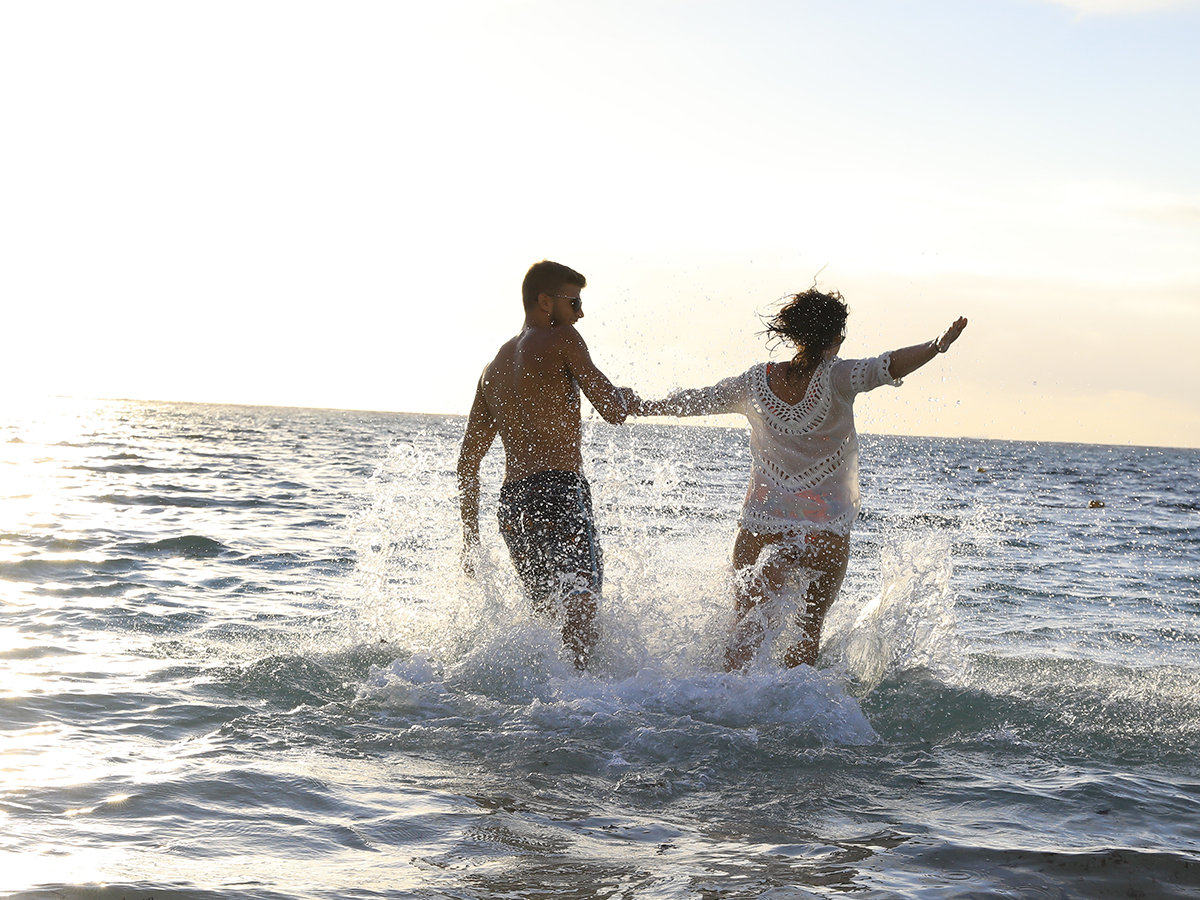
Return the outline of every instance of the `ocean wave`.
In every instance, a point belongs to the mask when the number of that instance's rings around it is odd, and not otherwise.
[[[229,548],[217,540],[201,535],[184,535],[151,542],[142,542],[120,545],[120,550],[140,554],[177,556],[190,559],[207,559],[229,552]]]
[[[1048,851],[1040,848],[998,847],[944,843],[928,847],[912,841],[895,852],[904,866],[914,871],[914,880],[921,884],[919,896],[924,900],[947,900],[967,896],[978,899],[1015,897],[1034,898],[1086,897],[1090,900],[1123,900],[1133,897],[1185,900],[1200,898],[1200,853],[1168,852],[1118,846],[1081,850]],[[882,878],[879,886],[901,891],[901,896],[910,896],[915,883]]]
[[[425,657],[411,657],[375,671],[360,689],[359,699],[371,701],[392,716],[416,722],[441,717],[461,704],[460,715],[479,715],[481,702],[491,710],[489,718],[506,729],[531,727],[544,734],[604,728],[611,722],[613,739],[622,737],[632,720],[645,719],[642,728],[693,730],[712,733],[777,728],[803,743],[861,745],[878,739],[858,704],[838,683],[806,667],[749,674],[697,673],[680,677],[645,667],[632,676],[614,679],[573,675],[551,636],[539,642],[522,639],[485,647],[447,667]]]

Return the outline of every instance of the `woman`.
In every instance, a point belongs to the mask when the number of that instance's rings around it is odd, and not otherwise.
[[[811,290],[791,296],[767,326],[767,333],[794,347],[796,353],[788,363],[758,363],[740,376],[728,378],[711,387],[677,392],[660,401],[640,401],[631,412],[644,416],[686,416],[735,413],[746,415],[751,427],[751,477],[733,549],[736,591],[736,623],[725,653],[725,671],[743,669],[750,663],[763,639],[764,601],[780,591],[788,575],[798,572],[809,580],[798,622],[803,635],[784,654],[785,665],[816,664],[822,623],[840,588],[848,563],[850,530],[859,510],[858,443],[853,420],[854,396],[885,384],[893,385],[949,348],[968,324],[959,317],[938,339],[868,359],[840,360],[836,355],[844,339],[848,310],[840,294]]]

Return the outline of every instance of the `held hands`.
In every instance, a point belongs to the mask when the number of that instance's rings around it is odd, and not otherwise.
[[[645,400],[635,395],[635,400],[629,406],[629,415],[641,417],[667,415],[671,414],[661,408],[664,401],[660,400]]]
[[[662,414],[655,409],[655,405],[662,401],[645,400],[631,390],[629,391],[631,398],[628,404],[628,415],[632,417],[641,417],[658,415]]]
[[[633,389],[626,387],[620,387],[618,391],[627,416],[634,416],[639,415],[642,402],[640,397]]]
[[[938,338],[933,342],[935,350],[939,353],[945,353],[961,334],[969,321],[964,317],[960,317]]]

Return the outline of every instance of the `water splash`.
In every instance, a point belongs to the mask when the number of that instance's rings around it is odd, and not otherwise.
[[[969,663],[958,631],[951,587],[951,538],[939,532],[894,534],[881,546],[881,585],[878,592],[861,603],[838,601],[828,615],[823,636],[822,659],[844,672],[865,694],[883,682],[910,672],[928,671],[951,683],[959,683],[969,675]]]

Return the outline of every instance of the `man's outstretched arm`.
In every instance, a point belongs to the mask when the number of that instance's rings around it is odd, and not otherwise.
[[[563,329],[563,357],[572,375],[591,404],[606,422],[613,424],[622,424],[640,400],[630,388],[617,388],[594,364],[585,342],[575,329]]]

